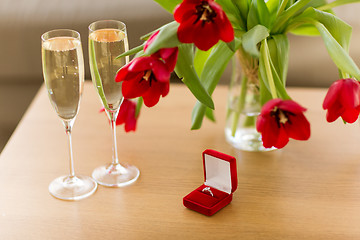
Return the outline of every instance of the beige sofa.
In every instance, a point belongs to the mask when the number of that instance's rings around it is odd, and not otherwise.
[[[102,19],[117,19],[127,23],[130,47],[133,47],[140,43],[139,38],[140,36],[173,19],[172,15],[167,12],[151,0],[97,0],[0,0],[0,32],[1,38],[0,51],[1,55],[0,60],[0,151],[15,127],[42,82],[40,46],[40,37],[43,32],[58,28],[70,28],[81,32],[85,59],[85,63],[88,63],[87,50],[87,27],[91,22]],[[337,71],[327,54],[320,38],[291,37],[291,47],[288,85],[309,86],[327,86],[337,78]],[[349,6],[342,7],[337,10],[339,15],[354,26],[354,36],[352,42],[351,54],[360,66],[360,46],[356,43],[360,42],[360,22],[356,15],[360,9],[360,3]],[[90,78],[88,65],[86,64],[86,79]],[[226,73],[224,79],[230,76]]]

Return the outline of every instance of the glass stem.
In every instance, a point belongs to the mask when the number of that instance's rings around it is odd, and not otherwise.
[[[112,131],[113,145],[113,164],[115,165],[119,164],[117,148],[116,130],[116,118],[111,118],[111,127]],[[116,113],[115,115],[117,115]]]
[[[71,178],[75,177],[74,162],[73,158],[72,145],[71,125],[72,124],[65,124],[65,128],[67,136],[68,136],[69,150],[69,159],[70,173],[69,177]]]

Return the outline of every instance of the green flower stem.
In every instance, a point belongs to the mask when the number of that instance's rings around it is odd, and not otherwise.
[[[267,41],[265,38],[262,42],[262,48],[263,50],[261,54],[264,58],[264,63],[266,71],[266,73],[270,89],[270,92],[273,98],[278,98],[274,80],[273,77],[271,68],[270,63],[269,54],[269,50],[268,46]]]
[[[247,89],[248,78],[244,76],[243,75],[241,82],[241,90],[236,106],[235,105],[236,111],[232,110],[234,109],[229,110],[233,112],[233,118],[231,130],[231,133],[234,138],[236,131],[240,116],[243,110],[246,97]]]
[[[255,58],[246,53],[241,46],[236,53],[237,58],[241,67],[241,87],[239,96],[237,97],[237,101],[234,107],[234,109],[230,107],[227,114],[227,118],[232,117],[231,134],[234,138],[238,126],[241,115],[244,109],[246,100],[250,97],[256,98],[257,97],[252,95],[248,96],[248,87],[251,82],[257,79],[258,65],[258,59]],[[254,126],[256,117],[254,116],[250,116],[244,115],[245,118],[243,122],[244,127]],[[232,77],[233,75],[232,83],[236,82],[236,60],[234,56],[233,61],[233,70]]]

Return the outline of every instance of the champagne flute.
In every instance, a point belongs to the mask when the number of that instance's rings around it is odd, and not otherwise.
[[[48,31],[41,36],[42,42],[42,65],[45,84],[51,104],[62,121],[69,141],[69,149],[70,171],[69,175],[59,177],[52,181],[49,186],[50,193],[56,198],[64,200],[79,200],[87,197],[94,193],[97,188],[97,184],[91,177],[85,176],[75,175],[72,148],[72,143],[71,132],[79,107],[80,99],[83,91],[84,75],[84,62],[80,38],[80,34],[76,31],[63,29]]]
[[[111,20],[101,20],[93,23],[89,25],[89,55],[92,80],[111,124],[113,145],[113,154],[111,163],[97,168],[93,171],[92,177],[101,185],[111,187],[119,187],[128,185],[134,182],[138,179],[140,172],[135,166],[124,164],[120,164],[118,159],[116,135],[116,121],[123,98],[122,91],[122,83],[115,82],[115,77],[118,70],[123,66],[128,63],[128,57],[117,59],[120,54],[128,50],[128,42],[125,24],[119,21]]]

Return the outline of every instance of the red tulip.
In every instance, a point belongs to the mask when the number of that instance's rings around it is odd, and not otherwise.
[[[178,48],[176,47],[172,48],[162,48],[155,53],[151,55],[153,56],[163,60],[165,64],[168,68],[171,73],[174,69],[177,61],[178,52]],[[153,43],[159,32],[158,30],[157,32],[153,33],[146,42],[144,46],[144,52],[148,48],[151,43]]]
[[[120,107],[119,113],[117,118],[116,121],[116,125],[119,125],[124,124],[125,131],[127,132],[136,130],[137,119],[140,115],[136,116],[136,103],[128,99],[124,99]],[[103,107],[100,111],[102,112],[105,111]]]
[[[175,20],[180,23],[177,32],[179,41],[185,43],[194,43],[197,48],[206,51],[216,44],[220,40],[227,42],[231,42],[234,38],[234,31],[231,24],[221,6],[212,0],[185,0],[174,9],[174,16]]]
[[[358,118],[360,110],[360,83],[353,79],[341,79],[334,82],[330,87],[324,100],[323,105],[323,109],[327,110],[327,121],[331,122],[335,121],[338,117],[342,117],[345,122],[351,123],[355,122]]]
[[[123,81],[122,88],[122,93],[125,98],[134,98],[142,96],[144,101],[144,103],[147,107],[151,107],[157,104],[160,98],[160,96],[164,97],[168,94],[169,90],[170,72],[164,62],[157,58],[153,56],[146,56],[133,59],[131,62],[120,69],[115,78],[115,82],[119,82]]]
[[[136,103],[130,100],[126,99],[124,99],[120,107],[119,113],[117,118],[116,123],[118,125],[124,124],[125,131],[127,132],[136,130],[136,125],[138,116],[136,116]]]
[[[308,140],[310,136],[310,124],[305,117],[303,113],[306,109],[302,107],[297,103],[291,100],[273,99],[266,103],[263,107],[261,112],[257,119],[256,126],[257,129],[262,135],[263,146],[266,148],[276,147],[277,148],[283,148],[288,142],[290,137],[297,140]]]

